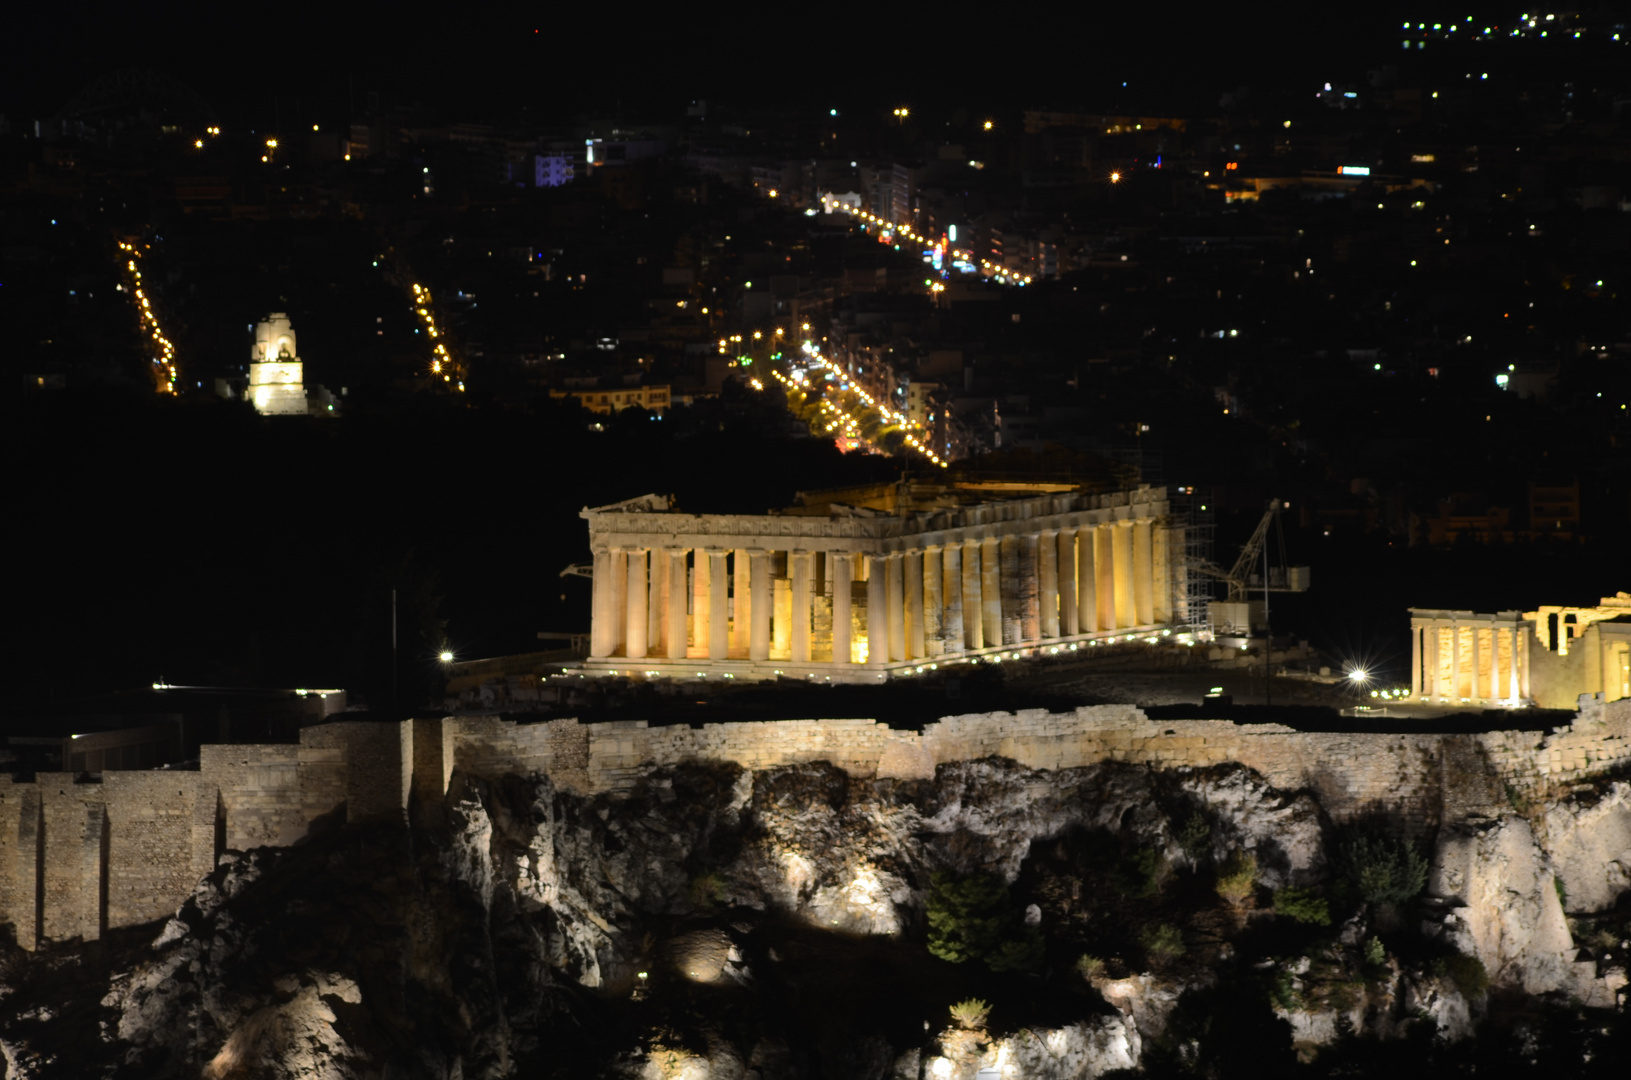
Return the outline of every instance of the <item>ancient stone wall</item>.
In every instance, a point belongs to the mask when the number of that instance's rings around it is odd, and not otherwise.
[[[1583,778],[1631,766],[1631,700],[1604,702],[1599,695],[1579,698],[1579,712],[1572,724],[1543,736],[1530,732],[1494,732],[1480,737],[1501,780],[1514,789],[1514,793],[1540,798]]]
[[[192,771],[121,771],[104,773],[100,791],[106,814],[106,926],[135,925],[172,914],[178,903],[214,865],[214,791],[204,800],[206,813],[199,814],[200,774]]]
[[[10,777],[0,777],[0,922],[11,922],[18,942],[32,948],[38,932],[36,911],[42,849],[40,844],[41,804],[38,782],[18,784]]]
[[[201,749],[200,789],[206,799],[213,795],[220,815],[223,847],[239,851],[259,846],[286,846],[305,835],[314,814],[308,811],[302,787],[333,791],[335,805],[343,800],[343,762],[337,751],[311,753],[303,746],[279,744],[273,745],[206,745]]]
[[[301,731],[301,753],[323,756],[325,762],[338,762],[341,768],[347,822],[353,824],[382,821],[405,821],[414,763],[413,739],[414,721],[395,723],[345,721],[307,727]],[[325,788],[309,801],[308,808],[334,807],[332,790]]]
[[[1094,706],[1056,714],[1041,710],[948,717],[917,732],[897,731],[870,720],[806,720],[650,728],[638,720],[582,726],[572,719],[524,726],[492,717],[448,719],[455,767],[476,775],[543,772],[569,791],[594,792],[627,789],[649,768],[694,760],[730,761],[751,770],[823,759],[859,776],[930,777],[941,763],[1000,755],[1038,769],[1061,769],[1114,760],[1163,768],[1241,762],[1283,789],[1311,789],[1338,820],[1381,807],[1419,828],[1435,825],[1442,818],[1498,809],[1515,793],[1538,797],[1585,776],[1631,766],[1631,703],[1586,701],[1577,723],[1548,735],[1509,731],[1467,736],[1301,732],[1279,725],[1241,725],[1226,721],[1151,721],[1133,706]]]
[[[421,799],[438,799],[446,792],[454,761],[454,728],[435,717],[412,720],[412,795]]]
[[[40,933],[44,938],[58,940],[73,937],[96,938],[103,927],[103,901],[106,883],[103,858],[106,816],[101,784],[75,782],[74,773],[37,773],[36,782],[41,799],[42,815],[41,845],[44,849],[40,920]]]
[[[98,936],[107,929],[160,918],[180,904],[223,849],[292,845],[324,817],[355,822],[404,821],[410,797],[439,798],[456,770],[479,776],[543,774],[564,790],[585,794],[629,789],[651,768],[693,761],[729,761],[749,770],[826,760],[859,777],[931,778],[940,764],[1000,755],[1037,769],[1063,769],[1113,760],[1163,769],[1241,762],[1284,790],[1311,789],[1336,820],[1383,808],[1416,829],[1499,808],[1522,798],[1541,799],[1593,774],[1631,770],[1631,701],[1584,700],[1574,724],[1547,734],[1508,732],[1461,736],[1301,732],[1279,725],[1240,725],[1227,721],[1154,721],[1132,706],[1096,706],[1056,714],[1038,710],[948,717],[919,731],[897,731],[867,718],[649,727],[643,722],[584,724],[572,719],[525,725],[494,717],[455,717],[394,723],[346,721],[304,728],[298,745],[205,745],[198,770],[106,772],[99,778],[41,772],[31,784],[0,777],[0,924],[10,924],[21,945]]]

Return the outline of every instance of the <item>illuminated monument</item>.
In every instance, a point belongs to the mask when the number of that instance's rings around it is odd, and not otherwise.
[[[642,677],[804,678],[835,682],[873,681],[961,659],[1072,649],[1134,636],[1159,637],[1192,622],[1174,585],[1174,563],[1182,563],[1184,532],[1171,521],[1164,491],[1147,487],[1096,494],[1068,484],[949,483],[881,486],[801,496],[801,505],[766,515],[699,515],[676,512],[666,497],[651,495],[581,512],[589,524],[594,590],[588,670]]]
[[[287,314],[274,312],[256,326],[249,373],[248,397],[261,415],[308,415],[308,406],[303,379],[303,366],[296,351],[295,333]]]
[[[1592,607],[1544,606],[1533,612],[1476,613],[1468,610],[1410,609],[1412,640],[1412,689],[1414,697],[1429,702],[1511,706],[1529,703],[1556,709],[1575,708],[1580,694],[1602,694],[1607,702],[1631,697],[1631,594],[1622,591]]]

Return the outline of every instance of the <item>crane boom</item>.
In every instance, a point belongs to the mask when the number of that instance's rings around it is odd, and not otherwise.
[[[1282,507],[1281,500],[1273,499],[1230,571],[1224,576],[1228,589],[1228,601],[1240,602],[1247,600],[1247,582],[1252,568],[1260,558],[1270,524]]]

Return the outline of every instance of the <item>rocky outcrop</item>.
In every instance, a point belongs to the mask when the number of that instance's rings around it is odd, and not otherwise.
[[[1579,956],[1564,909],[1598,913],[1614,906],[1627,890],[1627,868],[1631,866],[1631,784],[1612,780],[1597,788],[1582,788],[1542,808],[1535,821],[1513,812],[1461,822],[1441,833],[1427,890],[1443,907],[1427,921],[1426,931],[1480,960],[1495,984],[1534,994],[1561,993],[1609,1007],[1615,1002],[1614,972],[1599,972],[1597,962]]]
[[[1539,832],[1557,878],[1564,884],[1566,906],[1570,912],[1602,912],[1612,907],[1631,887],[1631,782],[1616,779],[1597,787],[1583,788],[1545,806],[1541,812]]]
[[[1447,830],[1440,838],[1431,870],[1428,890],[1448,904],[1436,932],[1460,951],[1479,958],[1494,982],[1539,994],[1571,985],[1572,942],[1548,861],[1537,843],[1528,820],[1516,814],[1504,814],[1496,818],[1462,823]]]
[[[1094,1018],[1055,1028],[1026,1028],[1005,1037],[988,1038],[979,1033],[949,1029],[939,1035],[939,1052],[923,1059],[925,1076],[938,1080],[976,1080],[984,1070],[994,1070],[1001,1076],[1047,1077],[1051,1080],[1087,1080],[1111,1071],[1137,1067],[1141,1058],[1141,1039],[1136,1025],[1124,1015]],[[897,1065],[896,1076],[914,1076],[918,1054],[914,1051],[906,1064]]]
[[[1235,851],[1254,853],[1261,890],[1317,885],[1327,873],[1327,823],[1312,796],[1279,791],[1240,765],[1165,771],[1116,763],[1043,772],[995,758],[940,766],[933,779],[861,779],[821,762],[758,771],[707,762],[649,771],[632,790],[583,797],[555,789],[546,777],[454,777],[443,800],[415,803],[411,829],[382,824],[334,830],[295,847],[228,854],[168,922],[133,944],[17,960],[0,1032],[8,1077],[460,1077],[508,1077],[549,1069],[657,1080],[777,1080],[829,1072],[866,1080],[973,1080],[983,1067],[1040,1080],[1076,1080],[1139,1065],[1190,991],[1212,983],[1219,964],[1252,979],[1226,938],[1249,927],[1246,913],[1223,910],[1204,869]],[[1074,974],[1077,952],[1006,983],[974,962],[959,967],[929,958],[923,947],[925,900],[935,873],[1040,881],[1039,859],[1076,874],[1078,891],[1153,888],[1113,866],[1080,861],[1113,851],[1146,855],[1145,867],[1190,868],[1188,902],[1212,907],[1178,935],[1192,949],[1184,973],[1146,969],[1134,944],[1111,973]],[[1578,874],[1621,841],[1624,785],[1548,809],[1543,846],[1526,820],[1511,813],[1447,830],[1432,866],[1439,938],[1481,959],[1498,983],[1538,994],[1580,981],[1552,872]],[[1337,1038],[1340,1011],[1361,1029],[1391,1035],[1412,1015],[1426,1016],[1446,1039],[1466,1035],[1475,1008],[1445,980],[1392,965],[1360,1005],[1285,1014],[1308,1045]],[[1007,989],[1003,1030],[989,1037],[930,1030],[952,1002],[988,984]],[[1026,923],[1044,936],[1100,919],[1065,893],[1031,904]],[[1617,878],[1604,877],[1591,903],[1612,901]],[[1083,835],[1108,837],[1109,847],[1069,847]],[[1107,940],[1138,940],[1109,926]],[[1359,937],[1331,948],[1358,951]]]

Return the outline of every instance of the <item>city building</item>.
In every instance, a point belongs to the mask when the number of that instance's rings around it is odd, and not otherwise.
[[[1603,694],[1607,702],[1631,697],[1631,593],[1620,592],[1594,607],[1544,606],[1533,612],[1506,611],[1487,614],[1437,609],[1410,609],[1412,633],[1412,695],[1420,701],[1512,706],[1526,704],[1562,709],[1574,709],[1581,694]]]
[[[569,185],[576,175],[575,155],[565,151],[553,151],[536,155],[534,159],[534,187],[559,187]]]
[[[1164,491],[1151,488],[1096,493],[1072,484],[954,483],[884,485],[802,495],[798,506],[763,515],[701,515],[678,512],[667,497],[650,495],[584,511],[593,557],[593,603],[588,671],[643,677],[806,678],[834,682],[874,681],[962,659],[1021,655],[1173,634],[1192,622],[1174,586],[1174,568],[1184,548],[1183,529],[1172,522]]]
[[[613,414],[626,408],[639,408],[661,414],[671,405],[671,387],[667,385],[656,386],[624,387],[613,389],[587,389],[551,390],[551,398],[574,398],[583,406],[593,412]]]

